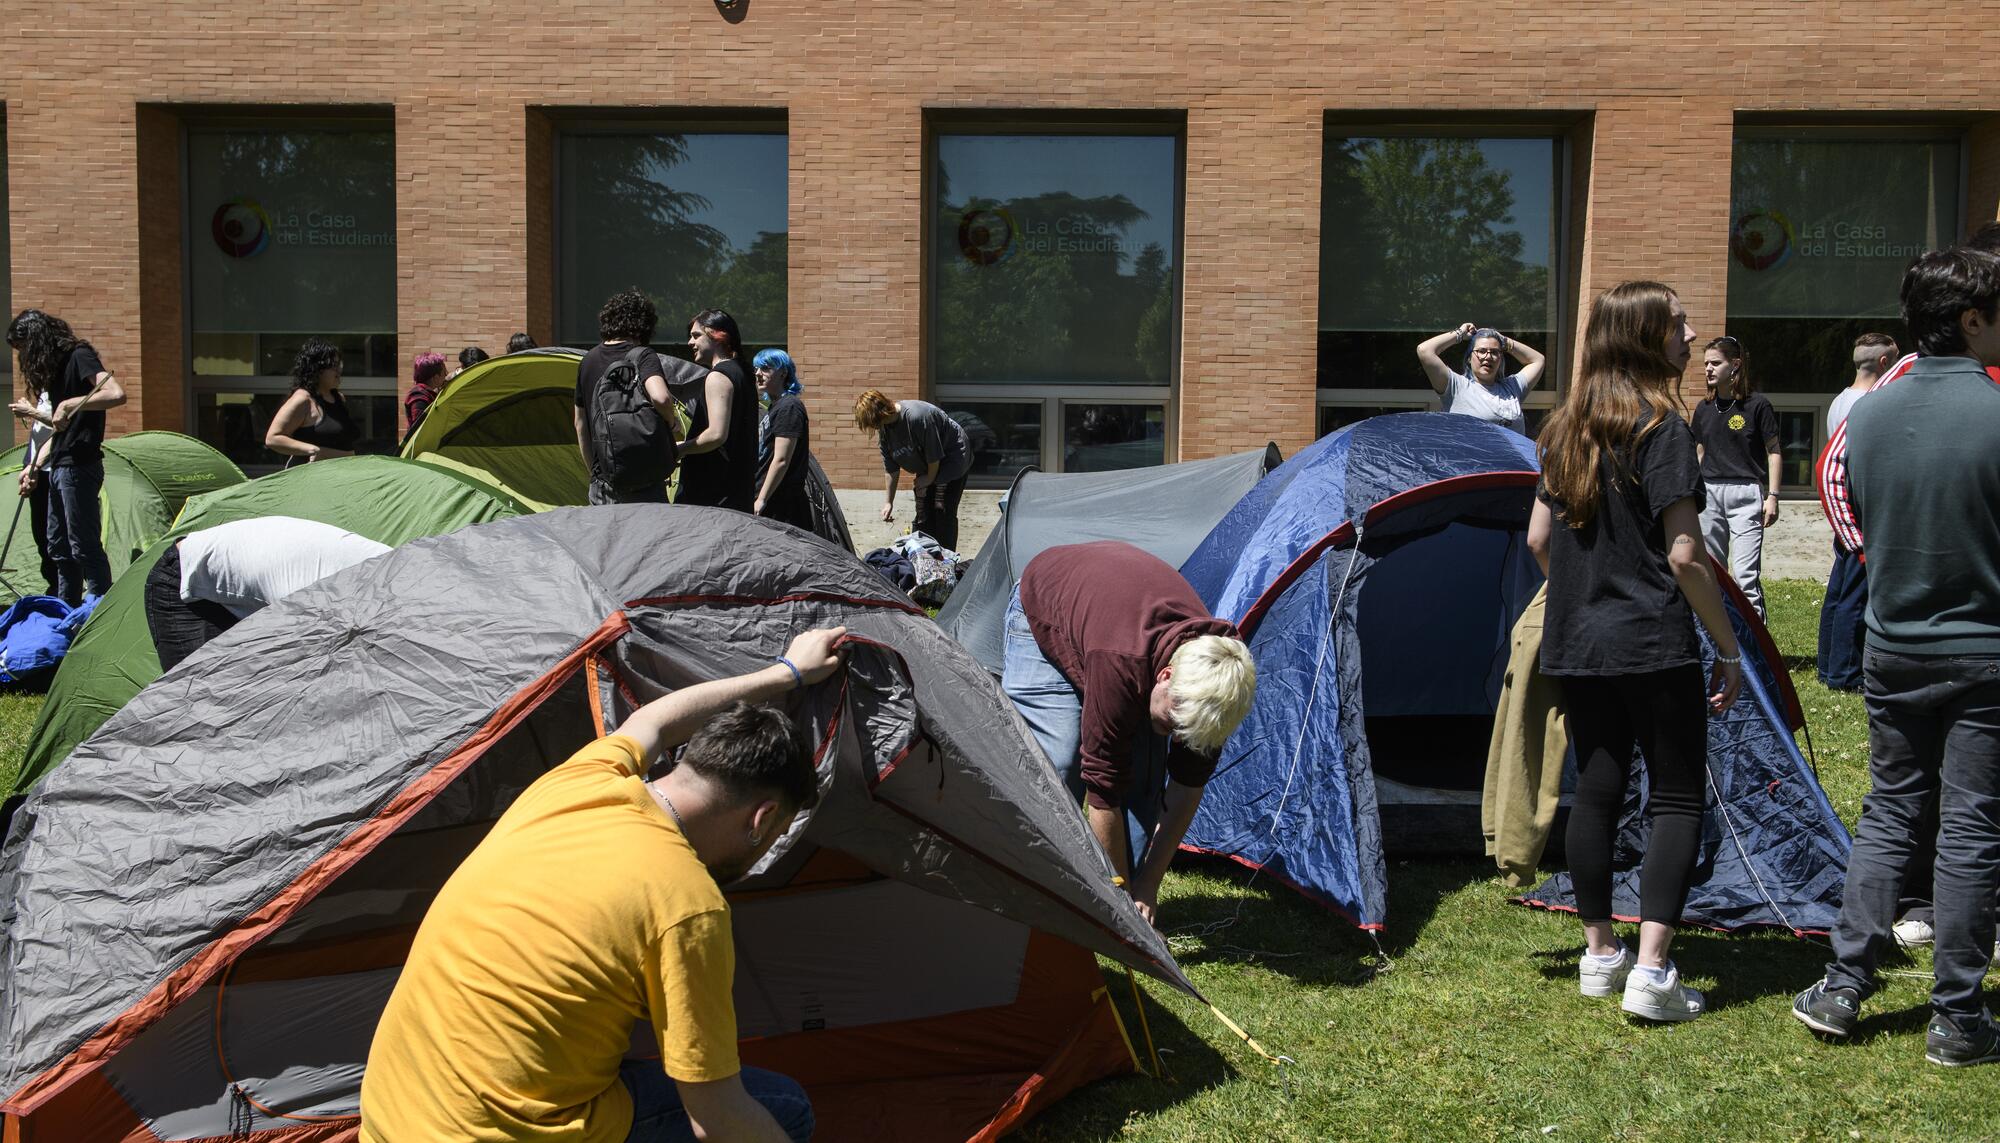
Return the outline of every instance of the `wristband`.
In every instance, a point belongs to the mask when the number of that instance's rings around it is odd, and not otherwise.
[[[791,673],[795,681],[795,690],[803,688],[805,684],[801,673],[794,663],[787,657],[779,656],[773,661],[785,666]]]

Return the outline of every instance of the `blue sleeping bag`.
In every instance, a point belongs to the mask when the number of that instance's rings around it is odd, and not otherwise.
[[[96,605],[97,597],[91,597],[81,606],[73,608],[57,597],[36,595],[22,597],[0,614],[0,684],[15,684],[45,680],[66,654],[73,639]]]

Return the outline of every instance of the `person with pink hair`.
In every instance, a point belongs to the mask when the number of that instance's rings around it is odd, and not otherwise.
[[[406,438],[414,433],[442,389],[446,360],[441,354],[431,352],[418,355],[413,362],[413,382],[411,390],[404,398],[404,407],[407,421]]]

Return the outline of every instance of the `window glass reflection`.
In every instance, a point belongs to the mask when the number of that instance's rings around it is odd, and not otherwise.
[[[1005,487],[1022,468],[1041,465],[1043,402],[974,401],[945,399],[941,405],[966,431],[973,458],[970,483],[984,487]]]
[[[1468,321],[1499,329],[1549,353],[1558,322],[1560,140],[1553,138],[1390,137],[1380,138],[1329,136],[1325,143],[1322,206],[1319,384],[1322,388],[1429,388],[1414,353],[1419,341]]]
[[[704,308],[723,308],[736,317],[748,346],[784,344],[787,323],[788,137],[785,133],[660,132],[609,134],[576,132],[560,139],[558,211],[559,340],[570,344],[593,345],[598,337],[597,311],[608,296],[637,284],[652,296],[660,312],[659,342],[670,347],[680,342],[687,320]]]
[[[263,443],[271,421],[290,393],[205,390],[196,393],[197,436],[217,448],[241,467],[265,469],[284,467],[290,458],[266,449]],[[355,452],[363,454],[394,454],[398,444],[397,402],[393,394],[343,393],[345,403],[361,429]]]
[[[1168,385],[1171,379],[1177,236],[1179,142],[1169,135],[943,135],[936,143],[932,213],[933,339],[937,382]]]
[[[1318,435],[1323,436],[1342,428],[1373,416],[1423,410],[1429,406],[1399,405],[1323,405],[1319,408],[1318,421]]]
[[[1165,462],[1165,410],[1163,405],[1110,404],[1086,404],[1070,402],[1063,405],[1064,439],[1063,472],[1103,471],[1159,465]]]

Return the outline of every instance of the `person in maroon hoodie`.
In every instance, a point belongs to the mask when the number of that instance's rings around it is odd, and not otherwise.
[[[1212,617],[1195,592],[1173,567],[1128,543],[1105,541],[1049,548],[1030,561],[1008,607],[1003,687],[1072,796],[1083,800],[1090,829],[1144,917],[1153,921],[1160,881],[1192,819],[1221,747],[1251,709],[1256,677],[1254,662],[1232,623]],[[1160,739],[1166,739],[1163,775],[1154,761]]]

